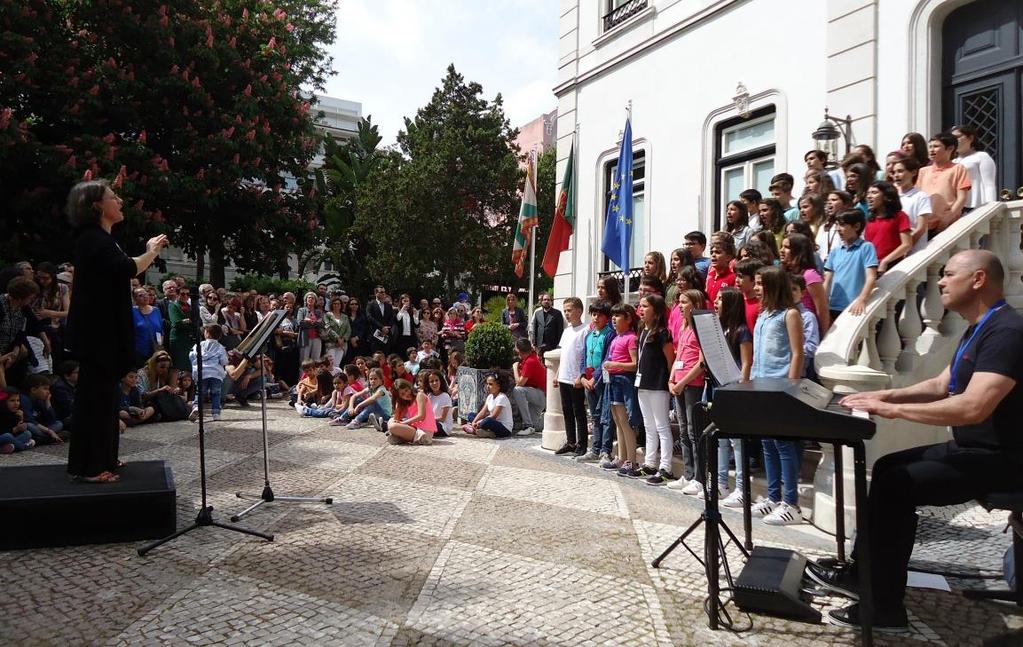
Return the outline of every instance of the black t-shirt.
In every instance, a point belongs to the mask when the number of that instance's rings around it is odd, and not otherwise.
[[[966,348],[957,369],[955,394],[959,394],[965,391],[974,373],[981,372],[1003,375],[1015,380],[1015,386],[998,405],[990,417],[978,424],[953,427],[953,435],[957,444],[962,447],[1001,449],[1023,456],[1023,433],[1020,422],[1023,418],[1023,317],[1007,304],[993,314]],[[963,335],[963,341],[969,339],[975,328],[971,325]]]
[[[645,330],[640,334],[638,345],[639,356],[637,372],[641,375],[638,388],[652,390],[667,390],[670,367],[663,351],[663,346],[672,342],[670,332],[663,328],[652,334]]]

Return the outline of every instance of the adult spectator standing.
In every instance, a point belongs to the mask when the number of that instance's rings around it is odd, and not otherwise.
[[[957,147],[957,141],[951,134],[940,133],[933,136],[928,143],[927,149],[931,164],[920,169],[916,186],[931,197],[934,219],[929,228],[934,234],[942,231],[958,219],[967,203],[972,185],[969,172],[964,166],[954,163],[951,158]]]
[[[323,326],[324,311],[319,308],[316,293],[308,292],[304,295],[303,306],[298,309],[297,318],[300,331],[299,339],[300,361],[303,362],[307,359],[319,360],[322,355],[322,343],[320,336]]]
[[[509,329],[514,339],[520,339],[528,336],[528,331],[525,312],[519,307],[517,297],[513,292],[506,297],[506,308],[501,311],[501,321],[504,326]]]
[[[0,386],[21,385],[23,379],[29,371],[29,363],[35,359],[28,342],[28,336],[37,336],[43,340],[45,354],[49,354],[49,343],[40,321],[35,317],[30,306],[35,302],[40,290],[34,279],[24,276],[17,276],[7,283],[5,294],[0,295]]]
[[[533,315],[531,330],[533,343],[536,347],[538,356],[542,359],[544,352],[556,348],[560,340],[565,324],[564,317],[560,310],[553,307],[553,300],[550,294],[542,293],[539,300],[541,307]]]
[[[134,337],[135,360],[133,367],[137,368],[143,366],[147,362],[157,349],[162,347],[164,338],[163,320],[158,310],[151,304],[148,292],[143,288],[138,288],[133,291],[134,305],[132,310]]]
[[[384,287],[377,285],[374,291],[375,299],[367,305],[367,317],[370,327],[370,347],[374,352],[379,351],[387,354],[393,326],[395,321],[395,311],[388,298]]]
[[[186,286],[179,286],[177,291],[178,297],[168,302],[168,314],[170,325],[168,329],[169,345],[174,368],[181,371],[191,372],[189,353],[193,343],[193,337],[191,317],[190,289]]]
[[[162,283],[161,287],[163,295],[163,298],[157,300],[156,305],[160,313],[163,320],[163,329],[170,332],[171,326],[169,312],[169,304],[178,299],[178,285],[176,281],[172,279],[168,279]]]
[[[347,304],[347,312],[351,330],[348,347],[344,360],[344,364],[351,363],[358,356],[369,356],[369,339],[371,334],[369,321],[360,308],[359,298],[351,297]]]
[[[80,375],[74,405],[75,432],[72,436],[68,458],[68,473],[83,481],[104,483],[117,482],[119,429],[118,408],[118,382],[134,365],[134,340],[129,286],[131,278],[146,271],[169,241],[164,234],[147,240],[145,253],[135,258],[126,255],[111,234],[112,226],[124,220],[122,201],[103,179],[77,183],[70,191],[67,207],[68,216],[77,233],[74,261],[76,276],[71,298],[67,338],[68,346],[80,363]]]
[[[418,347],[418,341],[416,335],[416,330],[419,325],[419,313],[413,308],[410,294],[400,294],[399,303],[395,315],[395,324],[393,332],[391,348],[404,358],[409,347]]]
[[[952,428],[952,441],[895,452],[879,459],[873,468],[867,507],[871,529],[869,546],[858,541],[853,556],[870,551],[875,628],[906,628],[907,622],[904,598],[908,566],[915,539],[918,506],[962,504],[996,490],[1023,490],[1023,438],[1017,430],[1023,411],[1023,318],[1003,298],[1004,269],[996,255],[984,250],[966,250],[949,259],[939,284],[943,306],[962,315],[969,323],[958,346],[952,364],[934,378],[909,387],[849,395],[840,402],[843,406],[863,410],[878,416]],[[855,593],[855,560],[850,568],[838,569],[811,566],[811,577],[843,594]],[[829,613],[833,622],[845,626],[859,624],[859,606],[855,604]]]
[[[57,269],[52,263],[43,262],[38,264],[35,275],[36,281],[40,288],[40,293],[34,311],[49,339],[54,362],[58,363],[64,359],[63,330],[67,316],[70,300],[70,290],[68,286],[59,282],[56,277]]]
[[[324,353],[330,356],[333,361],[333,365],[339,369],[344,367],[344,358],[348,349],[349,340],[352,335],[352,331],[350,319],[344,311],[343,300],[336,296],[331,298],[329,311],[324,314],[324,334],[323,338],[324,348]]]
[[[545,377],[546,373],[530,341],[524,337],[515,341],[515,350],[519,360],[512,367],[515,382],[510,394],[511,399],[519,413],[523,425],[522,434],[526,435],[543,431],[543,413],[546,409]]]

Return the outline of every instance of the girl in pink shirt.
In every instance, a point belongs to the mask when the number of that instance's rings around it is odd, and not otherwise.
[[[621,303],[612,307],[612,324],[617,335],[611,342],[606,359],[603,365],[605,388],[605,397],[609,399],[611,414],[616,426],[618,446],[618,457],[600,465],[605,469],[616,470],[633,467],[636,451],[636,437],[631,421],[638,420],[638,408],[636,400],[635,374],[637,369],[638,353],[638,339],[635,331],[637,320],[635,309],[629,304]]]
[[[392,421],[384,423],[389,442],[393,444],[410,443],[408,444],[430,445],[433,441],[433,436],[437,429],[435,416],[427,395],[422,390],[415,394],[411,382],[398,378],[392,388],[392,397],[394,405],[394,415]]]
[[[669,489],[681,489],[685,494],[696,495],[701,493],[702,485],[696,472],[697,466],[695,449],[698,445],[698,435],[700,431],[690,424],[692,407],[701,399],[704,387],[704,378],[702,366],[702,354],[693,325],[693,310],[707,308],[703,293],[697,290],[686,290],[681,292],[679,305],[682,316],[682,326],[680,330],[675,358],[670,375],[668,387],[673,399],[683,450],[683,478],[669,485]]]

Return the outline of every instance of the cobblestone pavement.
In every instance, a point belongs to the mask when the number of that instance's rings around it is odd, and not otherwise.
[[[371,429],[349,431],[297,416],[280,402],[271,402],[269,419],[273,484],[278,495],[333,496],[333,504],[275,502],[242,519],[241,526],[274,532],[274,543],[214,528],[203,528],[139,558],[132,543],[0,553],[0,585],[5,611],[0,614],[0,645],[257,644],[308,645],[786,645],[859,645],[858,633],[826,625],[808,625],[730,611],[742,633],[709,630],[703,608],[706,582],[695,558],[680,548],[654,570],[650,562],[700,514],[699,500],[616,476],[541,451],[536,437],[493,441],[458,435],[426,447],[392,446]],[[953,593],[913,588],[907,596],[913,632],[899,637],[877,635],[879,645],[976,645],[1008,633],[1005,644],[1023,645],[1023,613],[1007,604],[967,601],[954,591],[977,583],[952,580]],[[1009,540],[1003,533],[1004,513],[990,514],[975,506],[922,510],[915,562],[923,567],[986,572],[998,571]],[[210,502],[221,522],[246,506],[235,491],[259,492],[263,482],[258,408],[225,410],[223,421],[207,425]],[[177,479],[179,526],[192,522],[199,502],[197,426],[183,421],[132,429],[122,439],[124,460],[168,460]],[[834,550],[831,539],[809,526],[775,529],[756,522],[754,537],[764,544],[799,548],[805,555],[823,556]],[[48,447],[0,458],[0,465],[62,463],[66,448]],[[739,533],[741,517],[727,510],[724,519]],[[738,550],[729,548],[732,568],[742,568]],[[703,533],[696,531],[692,543],[699,554]],[[842,601],[825,597],[819,606],[825,609]]]

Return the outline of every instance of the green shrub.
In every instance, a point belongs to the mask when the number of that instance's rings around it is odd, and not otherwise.
[[[468,366],[479,369],[510,369],[514,359],[514,341],[510,331],[499,323],[491,322],[485,322],[474,326],[467,339],[465,347],[465,358]]]
[[[492,322],[501,323],[501,314],[506,305],[506,301],[505,297],[499,296],[494,296],[487,300],[483,305],[485,321]]]
[[[315,291],[316,287],[313,283],[300,279],[281,279],[276,277],[250,274],[236,276],[230,283],[230,290],[237,292],[251,290],[255,290],[261,294],[268,294],[273,293],[279,295],[285,292],[294,292],[300,303],[303,295],[309,291]]]

